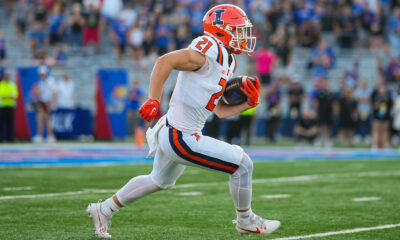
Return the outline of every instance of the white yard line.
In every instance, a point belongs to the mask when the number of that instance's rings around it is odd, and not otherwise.
[[[260,197],[267,199],[275,199],[288,198],[292,196],[289,194],[276,194],[274,195],[263,195]]]
[[[90,193],[110,193],[118,191],[116,190],[94,189],[84,189],[86,190],[71,192],[51,193],[38,194],[24,195],[4,196],[0,196],[0,200],[17,199],[23,199],[42,198],[54,197],[65,196],[78,195]]]
[[[18,191],[27,190],[31,190],[34,188],[30,186],[26,186],[24,187],[6,187],[1,190],[8,191]]]
[[[400,224],[390,224],[388,225],[382,225],[373,227],[365,228],[358,228],[345,230],[332,232],[320,233],[307,235],[279,238],[271,239],[274,240],[291,240],[304,239],[318,237],[323,237],[335,235],[348,234],[360,232],[377,230],[393,228],[400,227]]]
[[[365,172],[343,173],[331,173],[325,174],[305,175],[299,176],[283,177],[273,178],[257,179],[253,179],[253,183],[270,183],[289,182],[293,182],[308,181],[322,179],[333,178],[356,177],[368,177],[391,176],[396,176],[400,175],[400,171],[393,171],[383,171]],[[181,188],[202,187],[215,186],[217,185],[228,184],[228,182],[210,182],[208,183],[198,183],[182,184],[174,186],[174,188]]]
[[[374,172],[366,172],[344,173],[318,174],[314,175],[309,175],[286,177],[271,178],[261,179],[254,179],[252,182],[256,184],[265,183],[295,182],[317,180],[331,178],[357,177],[368,177],[391,176],[396,176],[400,175],[400,171],[376,171]],[[14,199],[29,198],[54,197],[61,196],[66,196],[83,194],[92,193],[110,193],[118,191],[116,190],[87,189],[83,190],[74,192],[50,193],[40,194],[26,195],[0,196],[0,200]],[[228,185],[228,182],[209,182],[207,183],[200,183],[184,184],[180,184],[173,187],[175,188],[182,188],[203,187],[224,185]]]
[[[376,201],[382,199],[379,197],[361,197],[357,198],[353,198],[352,201],[357,202],[372,201]]]
[[[201,195],[204,193],[202,192],[179,192],[181,193],[176,193],[176,195],[183,196],[196,196]]]

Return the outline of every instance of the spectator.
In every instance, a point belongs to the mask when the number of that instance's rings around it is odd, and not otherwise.
[[[332,4],[327,4],[329,5],[325,6],[325,12],[321,19],[321,27],[323,32],[333,32],[334,28],[333,28],[336,18],[334,6],[330,5]]]
[[[372,138],[372,150],[374,151],[380,148],[389,148],[389,128],[390,116],[392,105],[391,93],[390,95],[385,84],[381,79],[376,88],[371,95],[371,101],[373,109],[373,115]]]
[[[153,35],[154,37],[154,33],[152,29],[150,28],[146,28],[144,34],[144,38],[143,42],[142,47],[144,51],[144,55],[147,56],[151,55],[151,54],[156,52],[155,41]]]
[[[269,88],[268,90],[268,94],[266,98],[267,106],[267,116],[266,125],[267,135],[268,139],[272,142],[276,142],[276,134],[279,127],[280,117],[280,105],[281,95],[279,89],[278,83],[274,82]]]
[[[351,87],[345,87],[343,95],[339,99],[339,135],[340,143],[343,147],[348,145],[352,146],[353,144],[354,131],[356,126],[357,120],[357,101],[353,97],[353,92]],[[346,145],[346,139],[349,142]]]
[[[226,118],[227,123],[226,138],[226,142],[230,143],[231,144],[239,144],[240,140],[240,132],[237,130],[240,129],[239,115],[235,115],[228,118]]]
[[[204,130],[204,135],[211,136],[209,137],[217,138],[219,137],[219,133],[221,120],[222,119],[218,118],[213,112],[213,115],[212,113],[208,119],[207,119]]]
[[[3,64],[3,63],[6,59],[6,41],[4,33],[1,30],[0,32],[0,68]]]
[[[171,23],[175,29],[179,28],[182,24],[185,24],[189,22],[190,20],[190,12],[183,2],[179,2],[179,0],[176,4],[175,8],[174,13],[171,17]]]
[[[119,15],[119,14],[123,8],[123,5],[122,0],[103,0],[102,2],[101,9],[101,13],[108,23],[112,23],[118,19]]]
[[[398,138],[400,138],[400,90],[398,90],[397,96],[394,103],[393,112],[393,127],[397,132]],[[399,142],[400,144],[400,141]]]
[[[268,49],[266,45],[264,43],[261,48],[257,49],[254,56],[256,71],[258,76],[260,76],[261,80],[261,84],[266,86],[266,85],[270,84],[271,80],[271,76],[274,69],[278,62],[278,60],[274,53]]]
[[[172,34],[171,30],[167,23],[167,19],[165,16],[161,16],[158,23],[155,28],[155,35],[156,37],[155,42],[158,49],[158,55],[160,55],[160,56],[164,54],[168,51],[169,43],[169,39]]]
[[[306,109],[302,112],[300,120],[297,122],[294,130],[296,135],[296,139],[297,143],[301,143],[302,141],[306,141],[309,145],[313,144],[318,135],[318,125],[314,115],[313,114],[310,109]]]
[[[174,38],[174,45],[175,45],[174,49],[177,49],[175,50],[186,48],[189,44],[188,40],[188,36],[189,34],[186,26],[182,24],[177,28]]]
[[[142,47],[143,46],[144,38],[144,31],[140,26],[140,21],[136,20],[133,24],[131,28],[127,34],[128,36],[129,44],[131,48],[132,52],[131,55],[131,59],[133,63],[137,62],[142,59],[144,55],[144,51]]]
[[[3,79],[5,72],[5,67],[1,67],[0,65],[0,80]]]
[[[47,43],[46,36],[42,26],[39,22],[34,22],[32,31],[30,35],[30,48],[33,58],[38,58],[39,54],[43,54],[45,55]]]
[[[381,49],[383,45],[383,41],[384,23],[384,17],[382,16],[382,12],[379,7],[375,13],[374,13],[370,27],[371,39],[371,43],[370,48],[373,49]]]
[[[283,68],[287,68],[289,65],[291,60],[292,50],[295,45],[296,41],[294,35],[294,31],[291,26],[287,27],[286,25],[280,24],[278,27],[277,31],[273,34],[271,35],[270,40],[271,43],[276,52],[283,67]]]
[[[316,47],[313,48],[311,52],[311,63],[310,61],[311,66],[308,66],[313,69],[314,75],[315,76],[322,76],[326,77],[327,75],[327,71],[333,67],[335,57],[332,49],[327,44],[325,40],[321,39]]]
[[[73,109],[74,107],[75,89],[74,82],[70,80],[69,76],[66,72],[63,76],[62,81],[61,79],[58,83],[57,90],[57,104],[58,108],[65,109]]]
[[[359,65],[358,61],[357,61],[353,63],[353,67],[345,72],[345,78],[344,76],[345,85],[353,89],[355,89],[356,88],[358,84],[359,72]]]
[[[72,15],[69,19],[68,24],[70,28],[70,37],[72,50],[76,52],[80,51],[82,45],[83,35],[83,29],[85,22],[85,20],[82,14],[82,11],[81,6],[79,3],[75,3],[72,8]]]
[[[389,20],[388,27],[388,35],[390,46],[390,50],[393,57],[398,58],[400,55],[400,8],[395,8],[393,11],[392,15]]]
[[[194,38],[203,34],[203,29],[200,23],[203,21],[203,18],[206,12],[206,10],[203,1],[195,1],[191,11],[190,22],[190,32],[192,33],[192,37]]]
[[[289,122],[288,126],[289,136],[293,136],[293,131],[294,127],[297,123],[301,116],[301,115],[300,111],[302,102],[305,96],[305,93],[303,88],[300,83],[299,77],[295,75],[292,80],[289,87],[288,91],[289,109]]]
[[[14,108],[15,108],[18,95],[18,89],[15,83],[12,82],[8,73],[5,73],[2,81],[0,81],[0,142],[4,141],[2,140],[4,135],[9,143],[14,141]]]
[[[48,18],[49,32],[49,37],[50,41],[49,42],[51,46],[55,46],[62,41],[63,33],[64,31],[63,16],[61,12],[61,8],[60,5],[54,5],[53,9],[52,7],[52,12]]]
[[[118,18],[125,26],[129,28],[133,25],[137,18],[137,14],[135,10],[133,10],[130,3],[125,3],[122,10],[119,14]]]
[[[18,39],[21,43],[23,43],[25,35],[27,25],[29,21],[30,11],[27,1],[28,0],[20,0],[18,4],[15,7],[13,13],[13,21],[15,25],[15,34]]]
[[[38,0],[38,2],[33,6],[35,6],[33,10],[34,20],[34,21],[40,23],[38,24],[44,25],[46,22],[47,16],[47,12],[46,7],[44,4],[44,0]]]
[[[355,97],[357,101],[358,111],[358,127],[362,142],[363,141],[365,141],[370,129],[370,119],[371,107],[370,98],[371,94],[369,89],[368,88],[368,83],[365,79],[361,84],[361,85],[355,92]]]
[[[398,60],[394,57],[392,57],[389,62],[389,65],[385,68],[383,63],[382,62],[382,61],[379,57],[377,60],[378,69],[380,74],[383,75],[384,81],[387,83],[391,83],[396,82],[396,73],[400,68]]]
[[[316,27],[311,20],[307,20],[299,26],[298,31],[298,41],[301,45],[302,46],[306,48],[310,48],[316,44],[320,38],[320,31],[319,27]]]
[[[143,125],[140,123],[141,119],[139,115],[139,109],[143,100],[143,91],[140,87],[140,84],[139,79],[136,79],[133,84],[128,96],[129,103],[128,112],[128,134],[134,134],[138,128],[139,128]]]
[[[246,111],[241,113],[239,116],[239,129],[235,130],[239,132],[239,139],[241,139],[241,135],[244,134],[245,138],[245,145],[250,145],[250,143],[252,135],[252,128],[251,128],[256,112],[256,108],[251,108]]]
[[[354,16],[351,8],[347,5],[345,5],[343,9],[342,14],[338,16],[338,20],[335,24],[335,32],[337,37],[339,41],[339,44],[341,48],[352,48],[356,39],[357,33],[357,20],[355,16]]]
[[[43,124],[47,125],[46,126],[47,134],[47,142],[51,143],[56,141],[52,128],[50,118],[50,112],[52,108],[56,102],[57,96],[57,88],[56,84],[54,80],[48,73],[48,68],[45,66],[40,66],[38,69],[40,81],[39,79],[39,98],[37,114],[36,113],[37,134],[32,138],[33,142],[38,143],[43,141]]]
[[[127,43],[127,39],[128,27],[124,24],[123,20],[119,18],[118,20],[113,22],[112,25],[112,36],[114,43],[114,49],[116,56],[118,62],[121,63],[126,47]]]
[[[333,120],[333,109],[334,105],[335,97],[334,93],[330,91],[329,81],[325,79],[321,84],[321,88],[316,94],[314,100],[314,104],[317,110],[318,121],[319,129],[319,133],[321,140],[323,139],[325,143],[325,147],[330,148],[332,144],[331,141],[331,135]]]
[[[103,0],[83,0],[83,6],[86,12],[86,10],[89,10],[92,6],[95,9],[99,10],[101,6],[101,1]],[[78,1],[82,2],[82,0],[80,0]]]
[[[100,14],[97,8],[93,4],[89,4],[88,7],[88,12],[84,15],[85,19],[85,23],[83,39],[84,46],[86,46],[90,43],[93,42],[95,47],[95,52],[98,53],[100,49],[100,30],[99,32],[100,24]]]

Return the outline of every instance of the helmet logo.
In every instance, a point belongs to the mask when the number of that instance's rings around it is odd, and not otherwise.
[[[221,17],[222,13],[223,13],[227,10],[223,9],[218,9],[214,11],[215,13],[215,20],[211,23],[214,25],[223,25],[224,23],[225,22],[221,20]]]

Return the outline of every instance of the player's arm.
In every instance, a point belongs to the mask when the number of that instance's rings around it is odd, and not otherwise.
[[[163,87],[170,74],[173,69],[183,71],[191,71],[196,70],[200,68],[204,65],[206,61],[206,57],[202,54],[194,50],[188,48],[171,52],[162,56],[157,59],[150,78],[149,97],[152,99],[160,101],[162,95]]]
[[[214,110],[215,114],[220,118],[225,118],[236,115],[249,109],[255,107],[259,104],[260,86],[259,80],[256,76],[255,79],[256,84],[254,87],[254,85],[248,78],[247,80],[243,82],[243,87],[241,87],[241,89],[247,96],[247,102],[245,102],[239,105],[228,105],[224,103],[220,100]]]
[[[155,117],[158,111],[158,107],[161,99],[164,85],[169,76],[173,69],[183,71],[193,71],[199,69],[204,65],[206,61],[206,57],[200,53],[194,50],[188,48],[171,52],[162,56],[157,59],[150,77],[149,98],[146,102],[141,108],[139,112],[142,118],[149,122]]]
[[[225,118],[239,114],[251,108],[247,103],[248,102],[245,102],[239,105],[229,105],[225,104],[221,99],[216,106],[214,110],[214,113],[220,118]]]

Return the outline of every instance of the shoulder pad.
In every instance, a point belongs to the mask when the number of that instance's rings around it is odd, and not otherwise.
[[[222,46],[218,43],[216,39],[212,38],[213,37],[203,35],[203,36],[198,37],[192,41],[192,42],[189,46],[189,48],[199,52],[208,57],[215,60],[220,64],[223,65],[223,61],[225,60],[223,57],[223,51]]]

